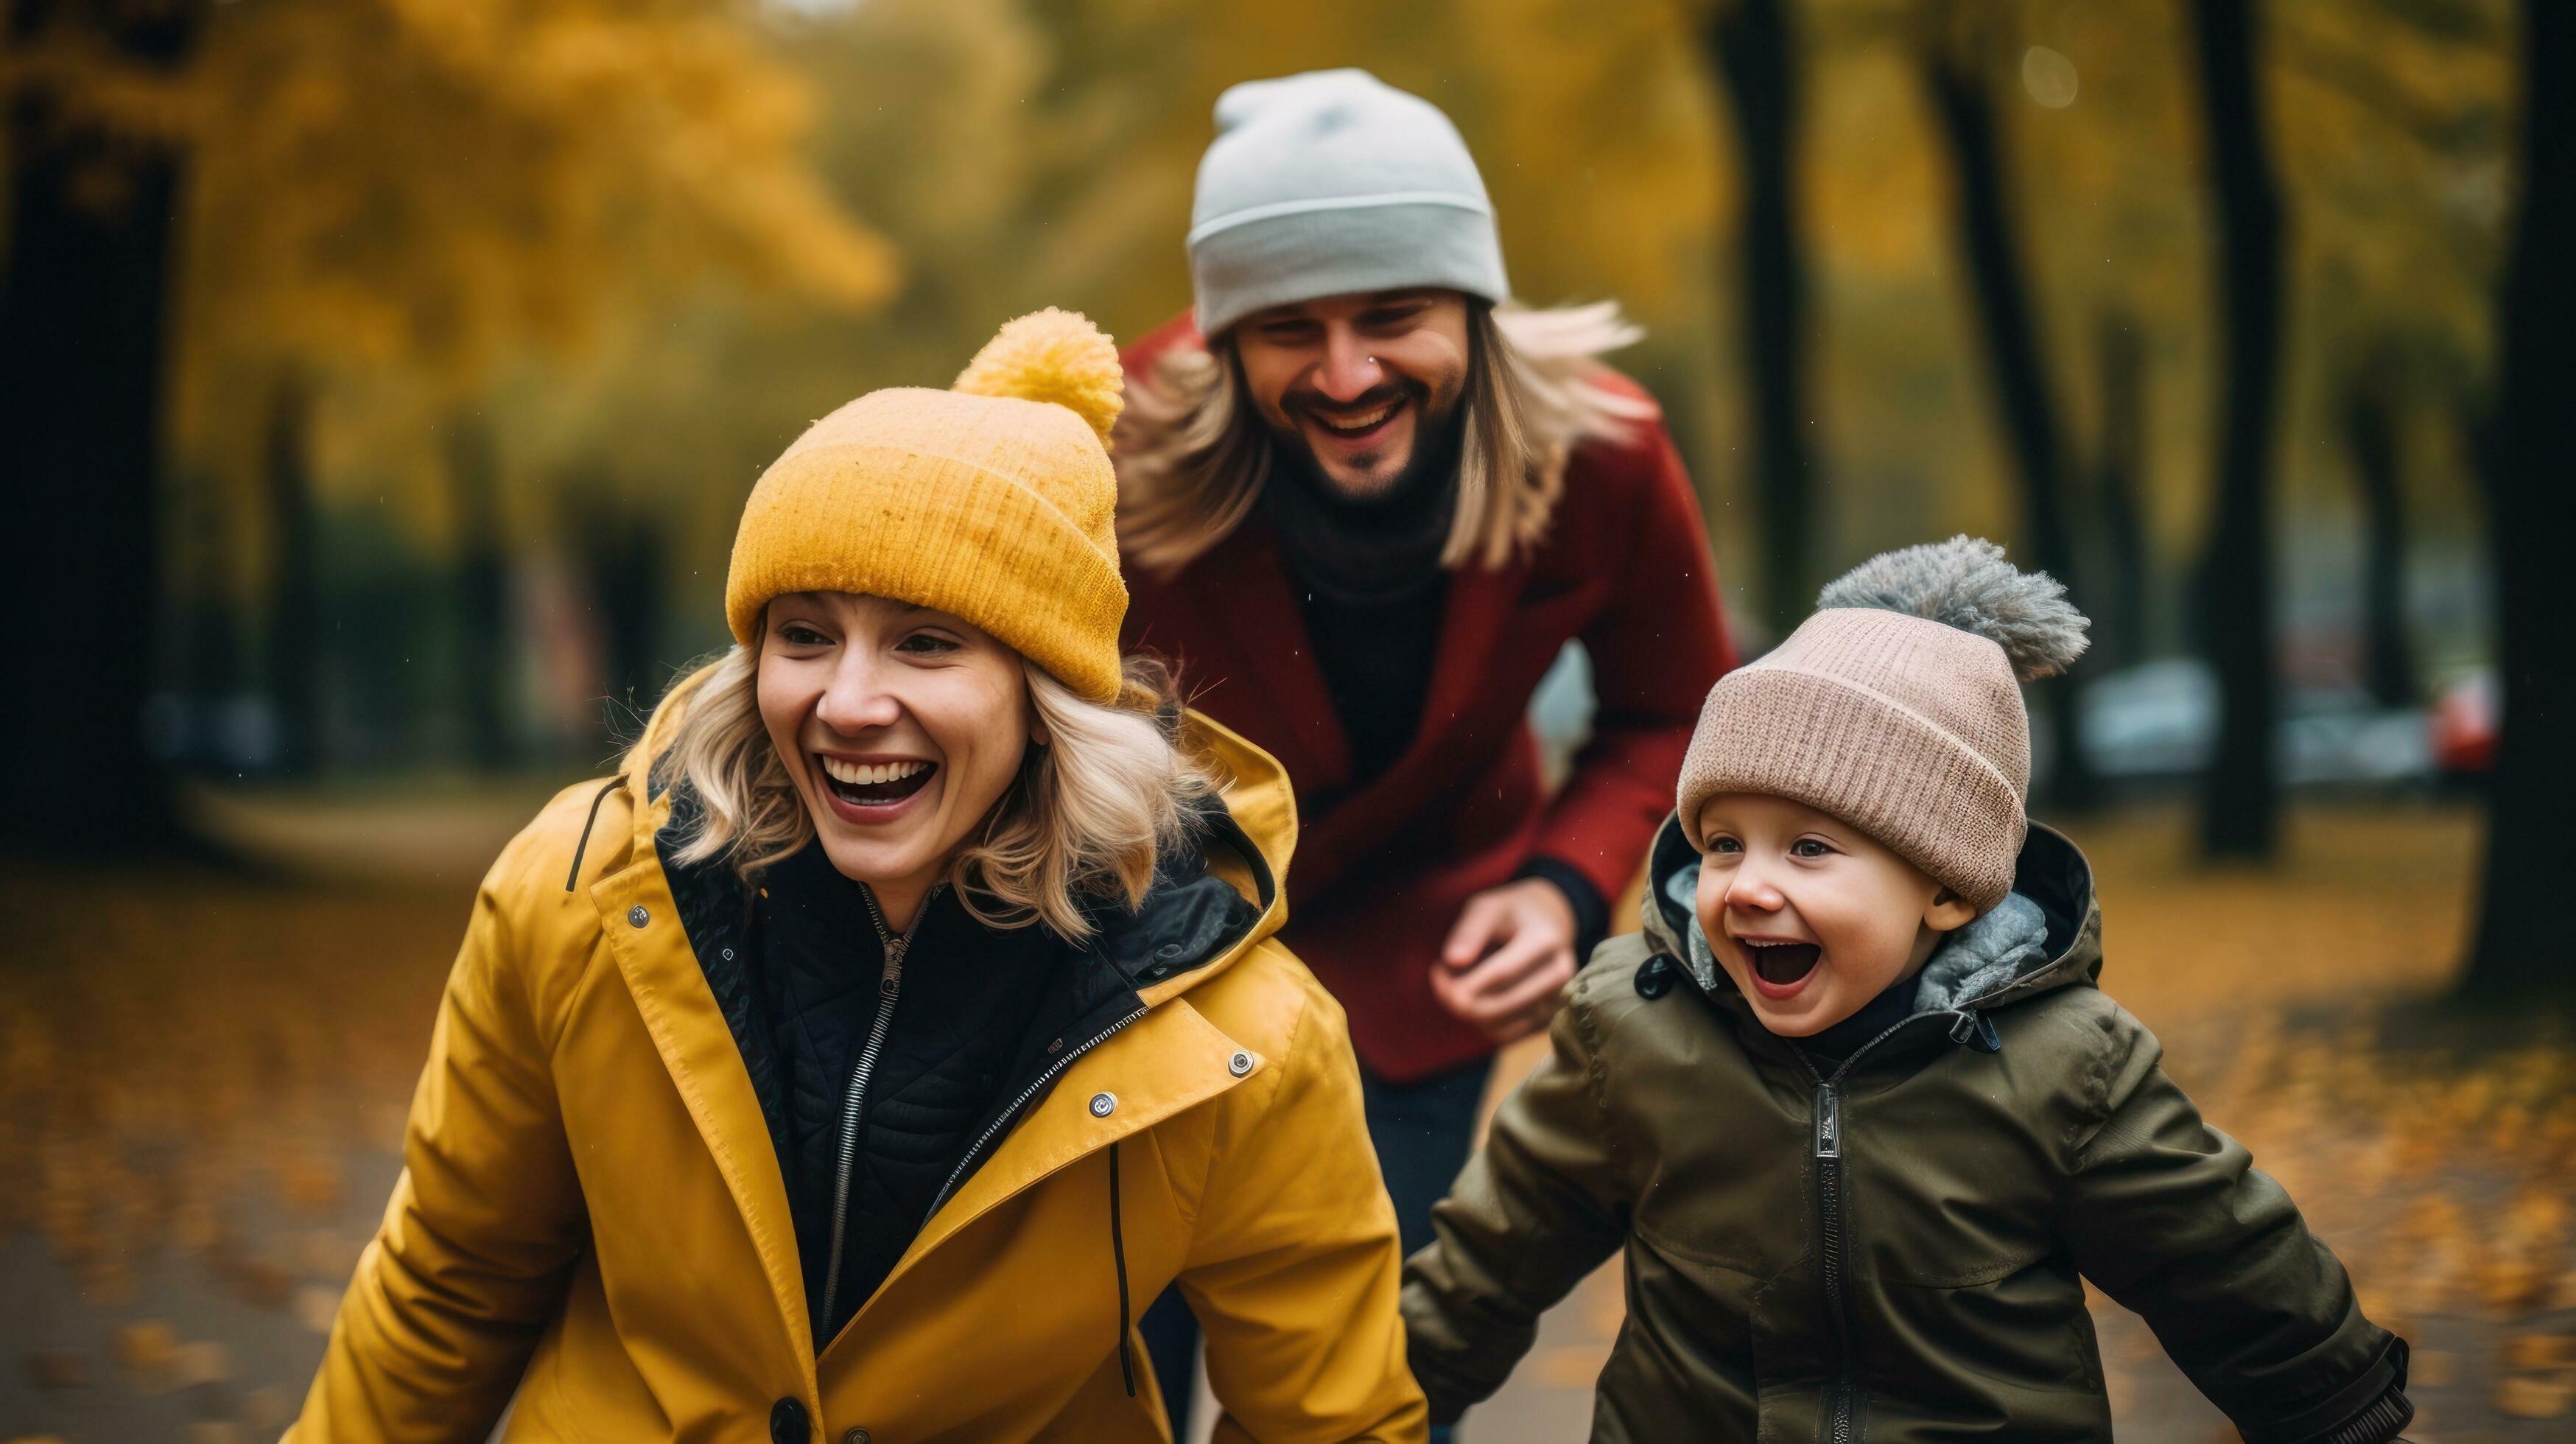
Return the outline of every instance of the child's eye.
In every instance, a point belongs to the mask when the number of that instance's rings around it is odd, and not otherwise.
[[[1793,843],[1790,850],[1793,857],[1812,860],[1830,855],[1833,849],[1820,840],[1812,838],[1802,838]]]
[[[1742,849],[1739,841],[1731,837],[1720,837],[1711,839],[1708,850],[1713,854],[1733,855],[1740,853]]]

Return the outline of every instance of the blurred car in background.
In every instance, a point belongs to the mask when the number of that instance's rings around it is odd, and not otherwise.
[[[2383,707],[2361,688],[2291,684],[2285,689],[2277,755],[2284,783],[2291,785],[2405,785],[2482,772],[2492,762],[2497,716],[2492,672],[2479,671],[2446,688],[2430,709]],[[2217,735],[2220,700],[2217,680],[2206,662],[2185,658],[2150,662],[2093,679],[2081,694],[2079,736],[2093,767],[2108,780],[2144,780],[2197,775],[2207,764]]]

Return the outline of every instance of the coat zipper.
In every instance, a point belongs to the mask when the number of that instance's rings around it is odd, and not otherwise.
[[[925,1221],[935,1216],[985,1150],[1009,1125],[1022,1109],[1058,1075],[1078,1059],[1120,1030],[1146,1015],[1147,1008],[1140,1007],[1114,1020],[1088,1040],[1064,1053],[1016,1096],[973,1143],[935,1197],[924,1217]]]
[[[1846,1057],[1829,1078],[1818,1071],[1802,1050],[1793,1050],[1814,1081],[1814,1152],[1822,1228],[1820,1259],[1827,1306],[1833,1322],[1838,1351],[1835,1377],[1829,1387],[1829,1437],[1836,1444],[1849,1444],[1855,1436],[1856,1385],[1850,1374],[1851,1346],[1844,1275],[1846,1246],[1841,1188],[1845,1132],[1838,1083],[1865,1054],[1918,1019],[1938,1015],[1928,1012],[1910,1015],[1871,1037]]]
[[[1793,1049],[1816,1083],[1813,1103],[1815,1160],[1822,1233],[1820,1248],[1822,1286],[1836,1339],[1836,1373],[1828,1388],[1830,1439],[1836,1444],[1849,1444],[1855,1436],[1855,1383],[1850,1374],[1851,1345],[1844,1273],[1846,1247],[1841,1179],[1845,1135],[1838,1084],[1860,1057],[1913,1020],[1908,1017],[1861,1044],[1828,1078],[1820,1073],[1802,1051]]]
[[[1842,1134],[1838,1094],[1833,1082],[1818,1080],[1814,1097],[1814,1142],[1822,1232],[1820,1251],[1824,1292],[1835,1331],[1837,1371],[1829,1390],[1831,1439],[1837,1444],[1848,1444],[1852,1437],[1852,1389],[1848,1371],[1851,1351],[1843,1278],[1844,1246],[1840,1185]]]
[[[831,1238],[821,1325],[830,1330],[841,1276],[849,1191],[858,1150],[866,1089],[885,1042],[900,993],[902,969],[910,944],[944,883],[934,885],[920,903],[910,927],[898,939],[888,926],[871,889],[861,885],[862,896],[881,943],[884,961],[878,988],[879,1003],[871,1029],[855,1066],[844,1101],[833,1206]]]

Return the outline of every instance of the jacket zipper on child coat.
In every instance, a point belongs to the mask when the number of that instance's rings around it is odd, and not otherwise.
[[[821,1327],[830,1329],[841,1276],[849,1193],[858,1149],[866,1089],[886,1039],[900,993],[902,969],[908,947],[944,883],[934,885],[921,901],[910,927],[898,939],[889,928],[871,890],[862,885],[862,896],[880,940],[885,958],[878,987],[879,1005],[845,1095],[840,1135],[829,1254]]]
[[[1834,1326],[1836,1345],[1836,1372],[1828,1388],[1830,1437],[1837,1444],[1846,1444],[1852,1437],[1852,1391],[1849,1376],[1850,1342],[1842,1276],[1844,1248],[1840,1180],[1842,1134],[1838,1092],[1831,1081],[1818,1080],[1814,1097],[1814,1149],[1822,1230],[1820,1254],[1824,1294]]]
[[[1836,1444],[1847,1444],[1855,1437],[1854,1416],[1857,1388],[1850,1372],[1851,1346],[1844,1275],[1846,1246],[1841,1181],[1845,1131],[1837,1084],[1870,1050],[1921,1018],[1939,1016],[1935,1011],[1903,1018],[1861,1044],[1828,1077],[1819,1072],[1803,1051],[1792,1048],[1816,1084],[1813,1102],[1815,1160],[1821,1231],[1819,1252],[1823,1293],[1835,1329],[1836,1371],[1828,1386],[1828,1437]]]

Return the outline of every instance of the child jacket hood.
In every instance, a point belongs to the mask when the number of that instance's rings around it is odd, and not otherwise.
[[[1537,1314],[1623,1248],[1629,1313],[1598,1383],[1594,1439],[2109,1438],[2112,1423],[2082,1280],[2144,1315],[2176,1362],[2254,1440],[2383,1440],[2404,1424],[2404,1343],[2362,1317],[2343,1267],[2307,1230],[2291,1200],[2162,1073],[2155,1037],[2098,989],[2101,927],[2088,863],[2063,836],[2034,825],[2019,856],[2014,891],[2028,906],[2002,909],[1924,1006],[1834,1066],[1763,1030],[1725,975],[1694,979],[1687,942],[1695,855],[1670,821],[1654,848],[1646,931],[1606,942],[1575,983],[1553,1029],[1554,1054],[1498,1114],[1488,1144],[1434,1214],[1438,1241],[1408,1262],[1404,1301],[1411,1360],[1439,1422],[1492,1393],[1532,1341]]]

